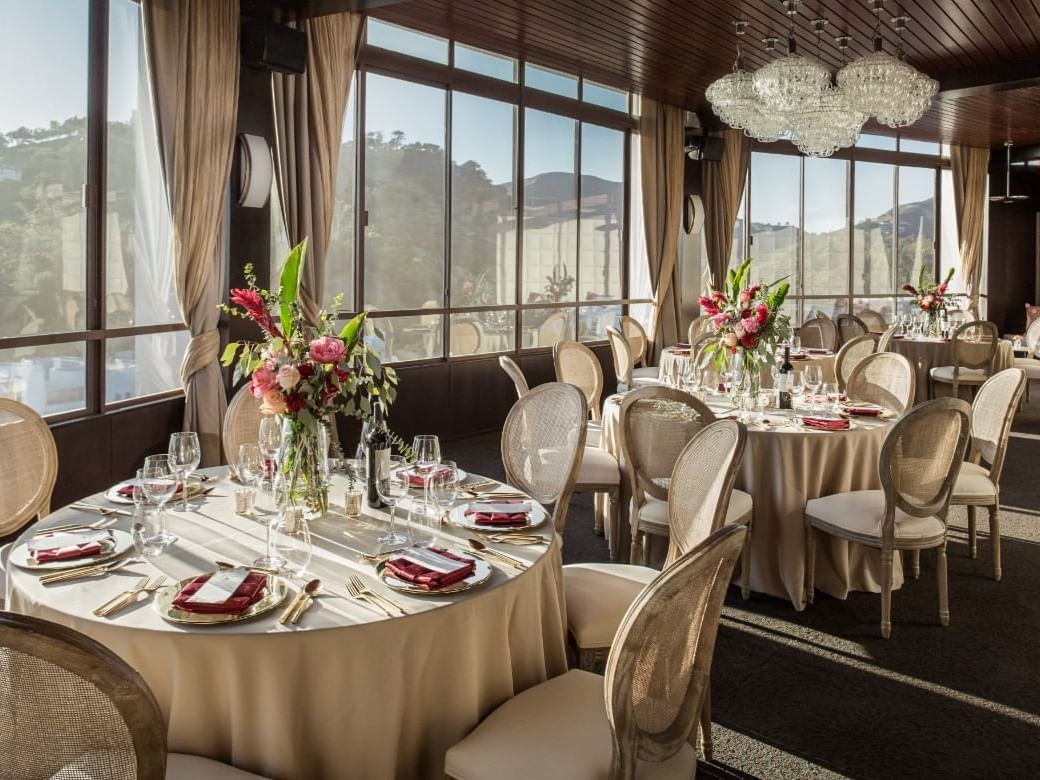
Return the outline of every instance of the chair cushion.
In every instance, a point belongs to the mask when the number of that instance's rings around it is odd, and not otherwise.
[[[251,773],[211,759],[193,755],[178,753],[169,753],[167,759],[166,780],[267,780],[263,776]]]
[[[579,489],[582,485],[620,485],[620,469],[617,459],[603,448],[587,446],[584,451],[583,459],[579,470],[576,485]]]
[[[660,572],[654,568],[625,564],[610,564],[584,563],[563,566],[563,571],[568,628],[578,646],[583,649],[602,648],[610,646],[625,613],[638,594]]]
[[[876,547],[880,547],[881,529],[885,508],[884,492],[880,490],[841,493],[810,500],[806,505],[805,514],[813,526],[834,535]],[[930,543],[939,541],[945,536],[945,527],[937,517],[914,517],[897,508],[895,519],[895,537],[897,542],[903,541],[926,546]]]
[[[1040,379],[1040,360],[1029,358],[1015,358],[1014,367],[1023,369],[1026,373],[1028,379]]]
[[[600,447],[602,436],[602,424],[598,421],[589,421],[587,425],[586,436],[586,447]]]
[[[973,369],[961,368],[958,373],[958,378],[957,380],[959,384],[976,384],[980,385],[985,382],[989,375],[981,369]],[[933,381],[948,383],[952,384],[953,378],[954,366],[938,366],[931,369],[929,373]]]
[[[650,496],[646,496],[646,501],[639,512],[638,518],[643,530],[661,535],[668,535],[668,517],[667,502]],[[725,521],[727,525],[736,522],[747,522],[753,509],[753,500],[750,494],[733,488]]]
[[[458,780],[472,780],[492,777],[496,780],[528,780],[532,778],[566,778],[570,780],[602,780],[610,776],[612,756],[612,738],[606,714],[603,677],[580,670],[573,670],[527,690],[506,702],[493,712],[463,740],[448,750],[445,761],[445,774]],[[639,780],[658,780],[693,777],[696,767],[696,753],[687,742],[674,757],[660,764],[638,761],[636,776]]]
[[[633,369],[633,380],[646,379],[658,380],[660,369],[655,366],[653,367],[642,367]]]
[[[978,464],[965,461],[961,466],[953,491],[951,503],[955,504],[968,503],[983,503],[995,501],[996,497],[996,489],[989,477],[988,469]]]
[[[10,551],[14,543],[10,542],[0,547],[0,608],[4,607],[6,595],[6,573]]]

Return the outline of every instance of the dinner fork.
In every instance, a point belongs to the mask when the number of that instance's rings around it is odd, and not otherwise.
[[[349,579],[347,585],[356,598],[360,598],[365,597],[369,600],[373,600],[383,606],[389,616],[394,616],[391,610],[398,611],[402,616],[407,614],[403,607],[390,599],[379,594],[366,587],[361,579],[353,574]]]
[[[165,584],[168,579],[164,574],[151,579],[145,578],[134,588],[121,594],[95,610],[94,614],[99,617],[108,617],[117,612],[136,602],[140,593],[152,593]]]
[[[58,583],[83,577],[87,577],[110,573],[131,564],[140,562],[141,558],[129,557],[113,563],[92,565],[63,570],[41,576],[39,580],[41,584],[46,585]]]
[[[120,516],[129,517],[134,514],[128,510],[120,509],[84,502],[75,502],[69,505],[72,508],[96,513],[102,515],[105,519],[114,516]]]

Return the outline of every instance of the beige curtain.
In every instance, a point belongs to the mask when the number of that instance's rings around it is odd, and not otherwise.
[[[276,146],[276,172],[283,217],[290,246],[308,238],[308,254],[301,281],[301,301],[304,314],[311,323],[316,322],[325,297],[325,262],[332,226],[336,179],[345,110],[364,26],[364,15],[348,12],[307,19],[298,24],[307,34],[308,50],[306,71],[303,75],[273,74],[273,91]]]
[[[641,180],[645,233],[650,279],[654,297],[648,348],[648,365],[656,350],[677,340],[680,326],[679,307],[678,259],[684,172],[684,112],[677,107],[662,104],[643,96],[639,129],[641,159]]]
[[[725,143],[722,160],[715,162],[705,162],[702,167],[702,184],[705,213],[703,236],[708,260],[709,282],[712,289],[719,289],[725,281],[732,249],[734,228],[747,176],[750,153],[750,142],[741,130],[726,128],[720,133]]]
[[[185,323],[190,327],[191,338],[180,369],[186,396],[184,428],[199,433],[203,466],[220,463],[220,429],[227,402],[219,365],[218,304],[221,300],[225,275],[223,229],[236,127],[239,78],[239,0],[144,0],[143,5],[147,57],[163,168],[174,234],[174,258],[178,299]]]
[[[984,251],[983,242],[983,230],[987,205],[987,180],[990,150],[986,148],[952,145],[951,150],[951,163],[955,211],[961,260],[961,270],[969,300],[969,309],[977,319]]]

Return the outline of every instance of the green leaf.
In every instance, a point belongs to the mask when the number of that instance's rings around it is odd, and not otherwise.
[[[291,306],[298,301],[300,275],[305,258],[308,239],[304,238],[301,242],[292,249],[285,262],[280,276],[279,305],[280,319],[284,335],[288,338],[291,333]]]
[[[226,367],[230,365],[233,362],[238,351],[241,346],[241,342],[230,342],[225,348],[221,357],[221,364]]]
[[[361,328],[367,316],[367,312],[361,312],[346,323],[340,334],[340,338],[346,342],[348,350],[352,349],[358,339]]]

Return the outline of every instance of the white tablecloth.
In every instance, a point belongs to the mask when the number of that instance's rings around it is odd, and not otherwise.
[[[684,372],[685,364],[692,359],[688,350],[678,350],[674,347],[666,347],[661,354],[659,364],[659,378],[661,382],[666,382],[676,375],[677,370],[681,376]],[[835,382],[835,354],[807,354],[804,358],[791,360],[796,372],[802,372],[807,365],[817,365],[822,368],[823,382]],[[766,388],[773,387],[772,373],[767,367],[763,367],[761,374],[761,387]]]
[[[212,569],[214,560],[249,563],[263,551],[264,527],[232,513],[233,484],[222,480],[197,512],[172,513],[171,528],[181,540],[159,559],[103,577],[44,588],[32,573],[9,567],[7,608],[70,626],[102,642],[139,671],[152,689],[169,723],[169,749],[216,758],[277,779],[436,777],[443,771],[443,754],[497,706],[519,692],[566,670],[560,548],[548,523],[540,529],[549,541],[546,546],[501,548],[532,563],[524,573],[495,566],[491,582],[468,593],[437,597],[408,597],[377,583],[371,566],[359,560],[356,551],[374,552],[386,526],[381,512],[354,522],[334,515],[312,525],[316,554],[310,570],[324,581],[324,593],[296,627],[278,626],[276,612],[250,622],[207,628],[179,626],[163,621],[149,601],[104,620],[91,611],[147,574],[161,572],[177,580]],[[405,606],[410,615],[389,619],[346,597],[345,581],[352,573]],[[91,517],[65,508],[48,517],[45,526]],[[441,539],[464,547],[467,533],[454,527],[443,530]],[[337,476],[332,492],[333,512],[342,511],[343,483]]]
[[[880,488],[877,466],[883,441],[891,425],[881,420],[857,419],[852,430],[838,432],[812,431],[792,427],[764,429],[753,424],[748,427],[748,442],[735,486],[751,494],[754,501],[751,580],[751,590],[789,599],[798,610],[804,608],[805,541],[804,506],[808,500],[839,492]],[[881,563],[879,551],[826,536],[818,546],[816,554],[816,589],[843,599],[851,591],[880,592]],[[620,394],[606,399],[603,415],[603,446],[621,458],[619,436]],[[622,522],[613,532],[612,542],[622,558],[627,560],[631,536],[629,526]],[[709,405],[720,414],[733,413],[727,401],[709,396]],[[679,417],[671,420],[662,415],[661,424],[689,426],[691,436],[698,426]],[[894,569],[894,588],[902,585],[902,571],[898,557]],[[624,471],[623,501],[631,499],[631,490]]]

